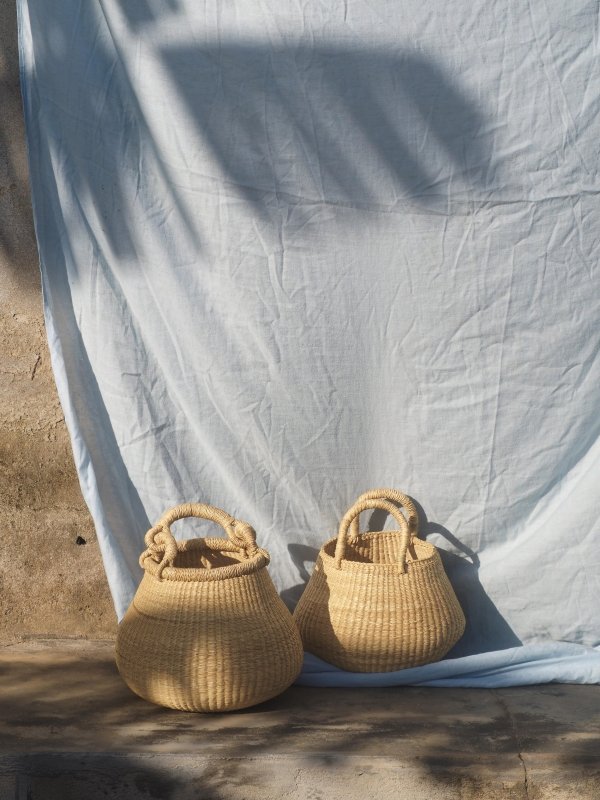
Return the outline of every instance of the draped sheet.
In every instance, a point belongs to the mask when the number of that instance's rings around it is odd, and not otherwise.
[[[295,3],[270,0],[127,0],[62,1],[19,0],[20,51],[33,200],[52,362],[81,484],[93,517],[118,617],[123,616],[141,576],[138,560],[145,532],[164,510],[183,501],[208,501],[251,523],[272,557],[271,575],[290,608],[298,599],[322,541],[335,535],[339,518],[360,493],[374,486],[396,486],[418,501],[422,535],[442,549],[444,564],[467,616],[467,633],[443,663],[382,677],[345,674],[308,655],[301,680],[314,684],[423,683],[490,686],[543,680],[600,682],[600,413],[598,256],[600,251],[598,14],[596,0],[519,0],[510,4],[459,0],[433,5],[414,0],[350,0]],[[184,538],[207,533],[208,523],[181,522],[174,532]],[[380,529],[380,512],[362,523]]]

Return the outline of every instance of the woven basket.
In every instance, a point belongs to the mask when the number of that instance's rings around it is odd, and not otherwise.
[[[418,518],[414,503],[405,495],[392,489],[377,489],[362,495],[344,516],[340,524],[338,536],[323,545],[311,577],[294,613],[306,650],[343,669],[356,672],[389,672],[440,660],[464,633],[465,618],[445,572],[437,548],[417,537]],[[399,530],[359,534],[358,517],[362,511],[375,508],[385,510],[397,519]],[[408,522],[400,511],[392,504],[392,500],[403,505],[408,513]]]
[[[211,712],[236,710],[262,702],[284,691],[300,673],[303,655],[301,641],[291,615],[278,595],[267,570],[269,554],[256,546],[254,529],[211,505],[187,504],[169,510],[146,536],[147,549],[139,559],[146,573],[118,630],[116,656],[118,668],[127,685],[137,694],[151,702],[181,710]],[[170,525],[177,520],[193,516],[220,523],[229,538],[205,538],[177,542],[171,534]]]

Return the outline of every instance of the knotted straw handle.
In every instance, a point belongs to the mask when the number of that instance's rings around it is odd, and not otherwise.
[[[384,499],[396,503],[407,510],[408,516],[408,525],[411,536],[418,536],[418,514],[415,505],[409,496],[395,489],[383,488],[370,490],[364,493],[357,499],[357,503],[367,500],[374,499]],[[353,542],[357,540],[359,535],[359,520],[358,515],[351,523],[349,531],[349,541]]]
[[[357,519],[361,512],[368,509],[381,509],[392,515],[399,524],[401,537],[400,554],[398,569],[400,573],[404,573],[406,569],[406,554],[411,537],[409,527],[405,518],[401,511],[390,502],[380,498],[371,498],[357,501],[346,513],[340,523],[334,558],[336,569],[340,569],[345,555],[348,531],[353,520]]]
[[[256,543],[256,535],[254,530],[248,523],[236,519],[223,510],[210,505],[198,503],[187,503],[175,507],[166,512],[153,528],[149,530],[145,536],[145,542],[148,548],[140,555],[140,565],[144,568],[144,561],[149,555],[158,563],[160,556],[160,552],[164,550],[164,554],[160,561],[156,576],[160,580],[164,569],[168,566],[172,566],[178,551],[177,543],[171,532],[170,527],[173,523],[183,518],[196,517],[212,521],[221,525],[236,548],[245,552],[247,557],[253,557],[259,549]]]

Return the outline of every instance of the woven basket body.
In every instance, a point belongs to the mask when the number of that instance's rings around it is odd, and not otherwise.
[[[441,659],[464,633],[465,618],[444,569],[438,552],[434,546],[415,537],[417,518],[412,501],[394,490],[374,490],[360,498],[342,520],[338,537],[325,543],[320,552],[314,571],[294,613],[306,650],[339,667],[353,672],[388,672],[420,665]],[[368,508],[380,508],[394,514],[401,530],[358,534],[357,519],[359,512]],[[409,511],[409,524],[398,510],[382,497],[394,499],[402,498]]]
[[[177,542],[169,560],[163,547],[164,535],[147,537],[146,542],[154,544],[140,558],[146,571],[132,603],[119,627],[116,650],[117,665],[124,680],[135,693],[157,704],[188,711],[215,712],[239,709],[262,702],[284,691],[299,674],[303,657],[301,640],[291,615],[278,595],[267,570],[268,556],[265,551],[236,539],[241,529],[248,539],[249,526],[225,515],[233,524],[227,532],[236,531],[230,539],[199,539]],[[207,516],[198,508],[222,512],[209,506],[185,506],[175,510],[182,516]]]

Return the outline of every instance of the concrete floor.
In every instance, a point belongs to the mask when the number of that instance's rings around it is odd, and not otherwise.
[[[600,686],[544,686],[498,690],[459,690],[406,688],[361,690],[292,688],[276,700],[247,711],[223,715],[200,715],[161,709],[134,696],[122,682],[114,666],[112,642],[32,641],[0,649],[0,800],[134,800],[143,799],[178,800],[351,800],[355,798],[407,798],[411,800],[525,798],[564,800],[600,798]]]

